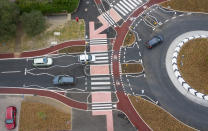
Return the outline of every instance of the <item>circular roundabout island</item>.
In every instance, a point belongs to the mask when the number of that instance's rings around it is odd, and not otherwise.
[[[193,101],[205,106],[208,106],[208,76],[208,42],[208,35],[207,31],[191,31],[193,32],[188,32],[179,36],[173,41],[168,50],[168,52],[166,58],[166,68],[168,73],[171,80],[179,91]],[[169,69],[170,65],[172,65],[172,69]]]

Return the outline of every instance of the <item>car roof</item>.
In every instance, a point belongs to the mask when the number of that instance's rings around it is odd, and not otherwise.
[[[7,107],[6,112],[6,118],[8,119],[12,119],[12,113],[13,107]]]
[[[161,39],[157,36],[155,36],[147,43],[151,46],[158,43],[160,40]]]
[[[43,57],[41,58],[36,58],[34,59],[34,63],[44,63],[44,59],[47,57]]]
[[[62,76],[61,79],[63,82],[73,82],[74,81],[74,77],[70,76]]]

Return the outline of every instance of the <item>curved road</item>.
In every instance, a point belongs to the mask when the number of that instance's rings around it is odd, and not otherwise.
[[[159,28],[161,32],[156,33],[161,33],[164,37],[164,42],[151,50],[149,50],[143,47],[143,51],[142,53],[147,79],[148,84],[151,91],[157,98],[162,107],[175,116],[175,117],[191,126],[201,130],[208,130],[208,112],[207,108],[194,103],[189,100],[184,96],[178,92],[170,80],[166,70],[165,63],[165,59],[168,48],[172,41],[178,36],[182,34],[190,31],[199,30],[208,30],[208,15],[200,14],[194,14],[182,17],[178,17],[175,19],[168,22]]]

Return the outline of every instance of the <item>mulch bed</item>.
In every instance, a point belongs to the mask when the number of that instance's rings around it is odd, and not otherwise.
[[[85,48],[87,47],[83,46],[74,46],[70,47],[59,50],[59,53],[81,53],[85,51],[86,49]]]
[[[124,41],[123,46],[130,46],[135,42],[136,38],[134,33],[130,31],[129,30],[126,36]]]
[[[139,73],[143,71],[143,68],[141,64],[136,64],[138,63],[134,64],[136,63],[124,63],[126,64],[122,64],[121,66],[122,70],[122,73]]]

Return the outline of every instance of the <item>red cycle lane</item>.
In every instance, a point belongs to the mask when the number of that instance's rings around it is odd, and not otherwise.
[[[74,46],[84,46],[85,44],[85,40],[80,40],[76,41],[70,41],[62,43],[57,45],[42,49],[38,50],[30,51],[21,53],[20,56],[21,57],[31,57],[44,55],[52,53],[64,48]],[[0,54],[0,59],[7,58],[14,58],[14,54],[12,53],[3,53],[5,54]]]
[[[17,88],[0,88],[0,94],[31,94],[35,96],[36,95],[48,97],[53,98],[71,107],[84,110],[87,110],[87,104],[85,103],[78,102],[68,98],[58,93],[50,91],[44,90],[29,89]]]
[[[143,131],[150,131],[151,129],[140,117],[137,113],[133,107],[133,106],[126,95],[125,95],[121,86],[120,81],[119,64],[120,64],[118,60],[113,60],[112,65],[113,63],[113,68],[114,80],[119,83],[117,84],[116,85],[117,93],[116,93],[119,100],[117,107],[127,115],[129,119],[134,125],[138,130]],[[116,27],[115,29],[117,33],[117,35],[115,43],[113,49],[113,59],[115,55],[116,57],[114,58],[118,58],[118,53],[122,44],[126,34],[127,34],[129,28],[132,23],[132,21],[128,20],[120,27]],[[152,0],[148,2],[140,8],[135,11],[129,18],[133,17],[137,17],[143,12],[145,8],[142,7],[144,7],[148,8],[155,4],[160,3],[167,0]]]

